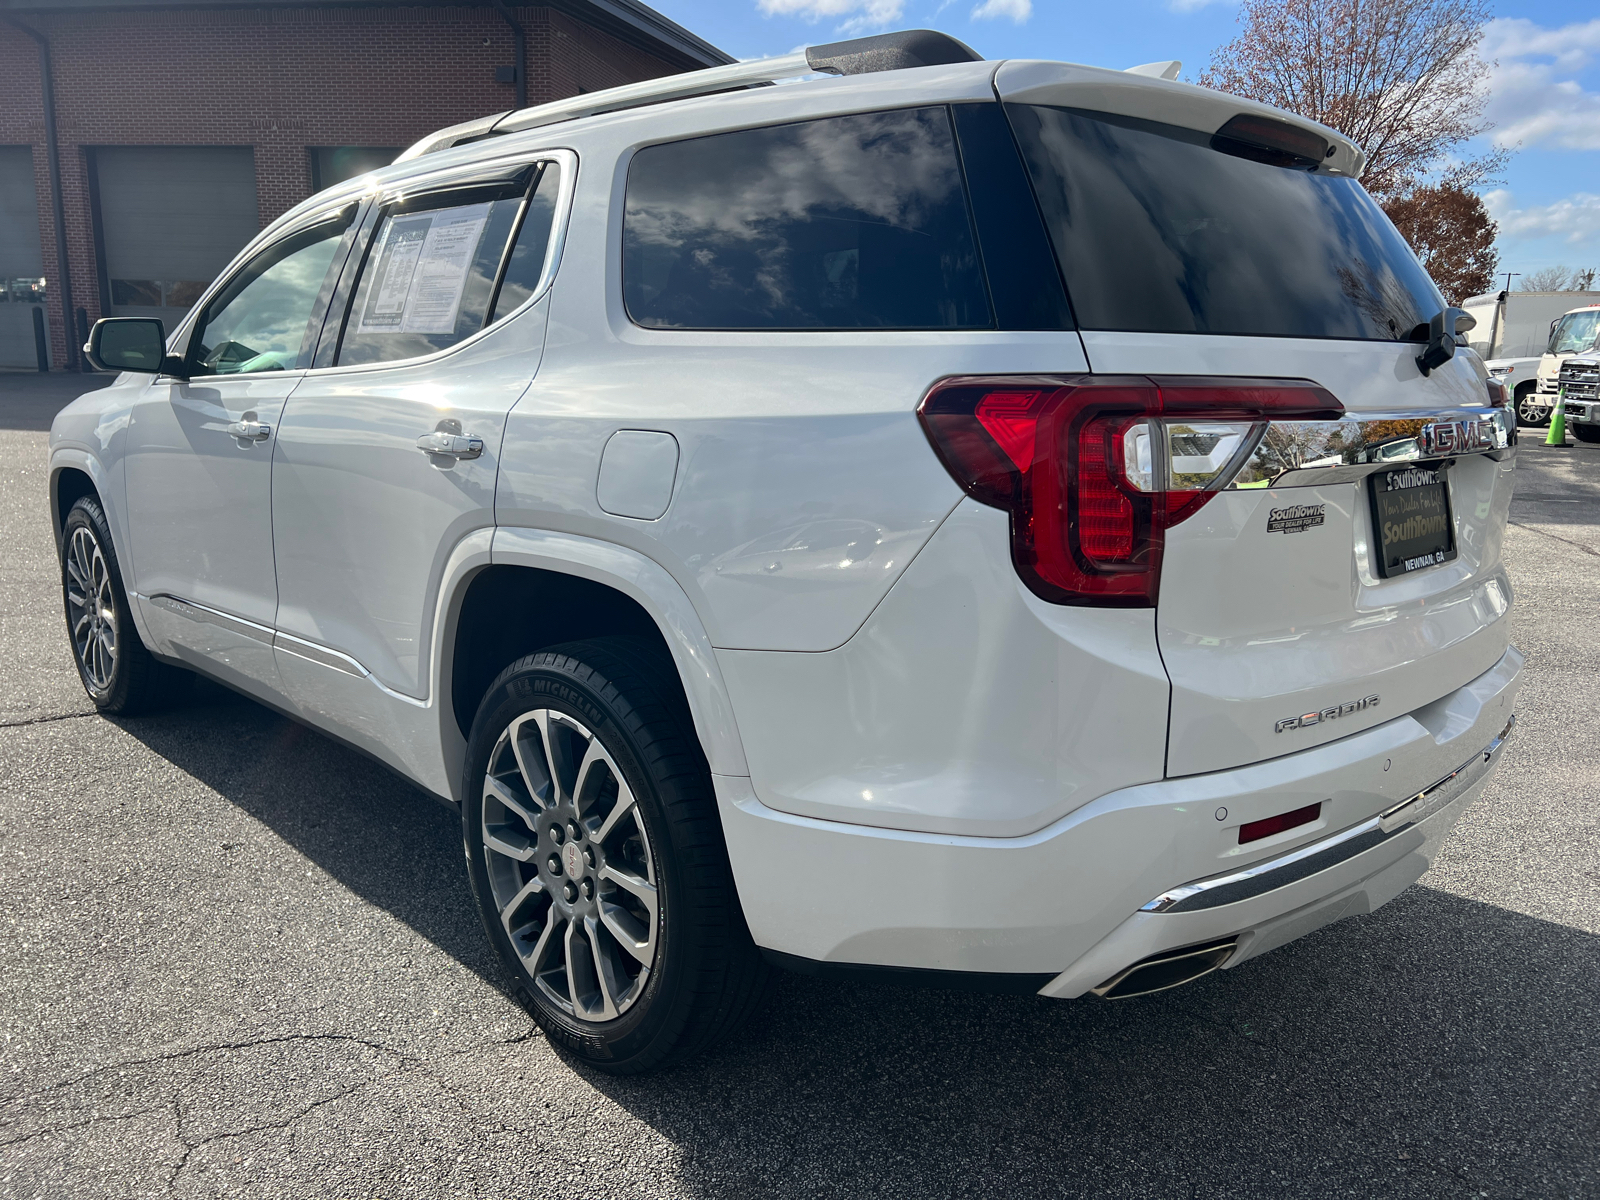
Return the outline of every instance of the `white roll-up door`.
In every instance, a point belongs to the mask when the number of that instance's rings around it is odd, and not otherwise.
[[[170,331],[193,305],[201,293],[260,228],[253,155],[251,147],[103,147],[95,150],[99,219],[113,316],[160,316]]]
[[[37,368],[37,354],[33,308],[39,307],[48,318],[48,310],[42,307],[53,279],[41,284],[44,277],[32,146],[0,146],[0,367]]]

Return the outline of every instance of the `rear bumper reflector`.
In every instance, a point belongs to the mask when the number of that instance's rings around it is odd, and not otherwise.
[[[1330,868],[1375,847],[1447,806],[1481,780],[1515,728],[1514,715],[1495,739],[1456,770],[1378,816],[1282,855],[1237,871],[1173,888],[1141,907],[1140,912],[1171,913],[1209,909],[1253,898]]]

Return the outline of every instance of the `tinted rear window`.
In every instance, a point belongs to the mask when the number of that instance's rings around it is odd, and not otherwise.
[[[1441,296],[1389,220],[1356,180],[1328,173],[1273,166],[1212,149],[1208,134],[1100,113],[1039,106],[1007,105],[1050,232],[1078,323],[1086,329],[1407,341],[1444,305]]]
[[[933,107],[820,119],[652,146],[637,153],[629,169],[624,220],[623,295],[632,320],[647,327],[695,329],[919,329],[988,327],[992,325],[947,108]]]

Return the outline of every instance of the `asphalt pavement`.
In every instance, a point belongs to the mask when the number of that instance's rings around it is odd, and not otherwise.
[[[507,996],[469,902],[456,818],[370,761],[231,693],[206,685],[184,710],[127,722],[94,716],[75,678],[64,633],[45,495],[47,418],[81,381],[0,375],[0,1060],[0,1197],[939,1197],[944,1196],[1593,1197],[1600,1193],[1600,719],[1600,446],[1552,449],[1524,440],[1506,552],[1516,592],[1514,638],[1529,657],[1518,723],[1497,778],[1460,824],[1432,873],[1389,905],[1188,987],[1141,1000],[1062,1002],[845,984],[782,975],[762,1016],[733,1042],[671,1074],[619,1082],[563,1059]]]

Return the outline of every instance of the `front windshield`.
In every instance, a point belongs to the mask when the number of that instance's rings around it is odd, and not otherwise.
[[[1600,333],[1600,309],[1569,313],[1559,321],[1552,333],[1547,352],[1554,354],[1572,353],[1587,350],[1595,345],[1597,333]]]

